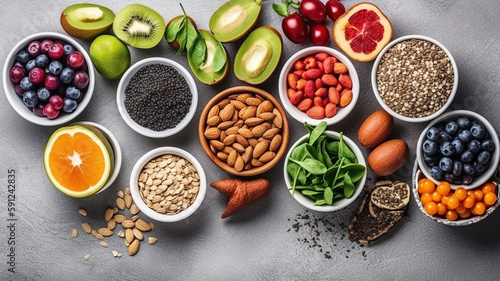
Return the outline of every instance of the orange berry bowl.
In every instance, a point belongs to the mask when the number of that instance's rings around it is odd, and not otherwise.
[[[419,208],[426,216],[439,223],[451,226],[464,226],[476,223],[484,219],[488,216],[498,207],[499,203],[498,199],[499,191],[497,183],[499,179],[497,175],[488,181],[473,189],[467,189],[460,187],[453,189],[451,185],[445,181],[436,184],[433,180],[428,179],[418,168],[418,164],[416,161],[414,169],[414,175],[412,192]]]
[[[338,51],[328,47],[316,46],[303,49],[291,56],[285,64],[280,74],[278,88],[281,101],[285,109],[293,118],[302,123],[306,122],[314,127],[324,120],[329,125],[337,123],[344,119],[353,109],[358,99],[360,86],[358,76],[355,67],[348,58]]]

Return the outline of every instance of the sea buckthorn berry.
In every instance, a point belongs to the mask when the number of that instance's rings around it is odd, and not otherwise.
[[[437,209],[438,207],[437,214],[440,215],[445,215],[448,210],[445,204],[441,203],[437,203]]]
[[[495,193],[491,192],[488,192],[484,194],[483,201],[487,206],[490,206],[495,204],[497,200],[497,197]]]
[[[490,182],[485,183],[482,187],[481,190],[484,194],[485,194],[489,192],[491,192],[495,193],[496,188],[494,183]]]
[[[456,206],[455,210],[458,211],[456,212],[460,214],[462,213],[466,210],[468,209],[463,206],[462,202],[460,202],[458,206],[457,208]]]
[[[476,201],[478,201],[478,202],[483,200],[484,194],[481,190],[474,190],[474,194],[476,195]]]
[[[480,202],[476,202],[474,206],[471,211],[472,211],[472,213],[477,215],[481,215],[485,213],[486,208],[484,204],[485,203]]]
[[[449,199],[452,194],[451,193],[443,196],[442,195],[441,203],[442,203],[446,206],[447,206],[448,202]]]
[[[429,179],[425,178],[422,178],[418,183],[418,191],[420,194],[425,193],[433,193],[435,189],[435,185],[433,181]]]
[[[463,203],[462,203],[464,207],[469,209],[473,207],[476,201],[474,196],[470,195],[468,195],[463,201]]]
[[[464,187],[460,187],[455,190],[454,195],[461,201],[463,201],[467,196],[467,192]]]
[[[470,217],[471,215],[472,214],[470,209],[465,209],[465,211],[461,213],[459,213],[460,218],[461,218],[465,219]]]
[[[453,196],[450,196],[448,200],[447,205],[449,209],[455,209],[459,206],[460,202],[460,201],[455,195],[451,195]]]
[[[433,201],[432,196],[431,194],[427,193],[423,193],[420,198],[421,201],[423,205],[427,204],[429,202]]]
[[[437,191],[442,195],[446,195],[450,192],[451,188],[450,184],[447,182],[441,182],[437,187]]]
[[[436,203],[432,201],[425,204],[425,212],[426,210],[427,214],[432,215],[436,214],[438,212],[438,208]]]
[[[445,215],[446,219],[448,219],[450,221],[455,221],[458,217],[458,213],[454,210],[448,210]]]
[[[437,191],[433,191],[435,192],[432,192],[432,197],[433,201],[437,203],[437,202],[441,202],[442,197],[441,193],[440,195]]]

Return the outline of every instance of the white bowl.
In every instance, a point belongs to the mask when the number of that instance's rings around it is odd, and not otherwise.
[[[44,126],[57,126],[69,122],[79,115],[86,107],[90,101],[93,94],[95,82],[95,73],[93,64],[86,50],[75,40],[69,36],[53,32],[40,32],[26,37],[15,45],[7,56],[4,64],[3,73],[3,83],[5,94],[10,104],[19,115],[32,123]],[[61,114],[56,119],[49,119],[45,117],[41,117],[36,115],[27,107],[24,104],[21,97],[15,92],[14,87],[15,84],[10,80],[9,75],[10,70],[16,61],[16,54],[22,49],[26,47],[30,42],[36,40],[41,41],[45,39],[60,40],[70,44],[77,50],[83,54],[88,69],[89,83],[85,92],[85,95],[74,112]]]
[[[295,119],[301,123],[307,122],[309,124],[315,126],[321,122],[326,121],[328,125],[331,125],[339,122],[345,118],[353,109],[358,99],[360,86],[358,75],[354,66],[348,58],[338,51],[329,47],[317,46],[310,47],[300,50],[287,60],[282,69],[280,74],[278,88],[281,101],[286,111]],[[349,105],[342,107],[337,106],[337,112],[332,118],[314,119],[309,117],[306,113],[301,111],[294,105],[290,101],[287,92],[288,87],[287,80],[287,76],[290,72],[295,62],[300,59],[320,52],[325,52],[335,57],[347,66],[349,75],[352,81],[353,86],[352,87],[353,98]]]
[[[419,137],[417,145],[416,157],[421,170],[425,176],[433,181],[434,183],[438,184],[441,182],[431,177],[430,169],[424,161],[423,156],[422,145],[425,140],[428,129],[439,123],[451,120],[456,120],[461,116],[463,116],[480,121],[485,127],[491,138],[495,144],[495,148],[494,152],[491,156],[491,160],[490,165],[486,171],[480,176],[474,179],[470,185],[458,185],[450,183],[452,189],[455,189],[459,187],[463,187],[466,189],[473,189],[481,185],[490,179],[496,171],[500,158],[500,144],[498,136],[493,126],[482,116],[472,111],[464,110],[453,111],[447,112],[437,118],[428,124]]]
[[[116,179],[120,171],[122,163],[122,153],[121,148],[118,141],[114,135],[105,127],[99,124],[92,122],[84,121],[74,123],[74,124],[93,127],[97,129],[102,132],[109,142],[112,148],[113,152],[114,160],[114,164],[112,172],[106,183],[96,194],[97,194],[105,190],[110,186],[111,186]]]
[[[198,100],[198,94],[195,82],[190,73],[181,65],[173,60],[157,57],[153,57],[151,58],[143,59],[132,66],[125,72],[120,81],[117,90],[117,101],[118,109],[122,117],[129,127],[142,135],[154,138],[161,138],[171,136],[177,133],[189,124],[195,113]],[[125,90],[133,76],[141,69],[146,66],[155,64],[161,64],[173,67],[176,70],[184,77],[190,88],[192,99],[189,111],[180,123],[173,128],[160,131],[156,131],[136,123],[130,116],[125,107],[125,99],[126,97]]]
[[[372,69],[371,78],[372,88],[376,98],[380,105],[390,114],[396,118],[404,121],[413,123],[426,122],[431,120],[435,118],[444,112],[449,106],[455,97],[458,85],[458,69],[455,61],[453,57],[446,47],[442,44],[434,39],[426,36],[418,35],[407,35],[394,40],[385,46],[377,57],[375,61]],[[386,104],[380,96],[377,85],[377,70],[381,60],[385,54],[390,48],[399,43],[410,39],[416,39],[428,41],[436,45],[442,49],[447,55],[452,65],[454,73],[454,77],[453,86],[447,101],[440,109],[433,113],[429,115],[421,117],[416,118],[405,116],[396,112],[390,107]]]
[[[356,199],[361,193],[364,187],[366,180],[367,173],[366,169],[362,178],[357,182],[355,191],[350,198],[344,198],[335,202],[331,205],[315,206],[313,201],[303,195],[297,190],[293,193],[289,175],[286,169],[288,161],[293,150],[302,143],[309,137],[309,133],[295,142],[290,148],[286,156],[283,170],[284,174],[285,185],[294,198],[296,200],[305,207],[312,210],[322,212],[330,212],[339,210],[346,207],[356,200]],[[358,163],[366,167],[366,162],[362,153],[358,146],[349,138],[343,134],[343,139],[349,148],[350,147],[357,157]],[[337,132],[327,130],[323,133],[331,140],[339,140],[341,135]]]
[[[413,196],[420,210],[429,218],[441,224],[451,226],[465,226],[473,224],[478,222],[484,219],[490,215],[500,204],[499,200],[497,199],[496,203],[486,208],[485,214],[479,216],[471,215],[471,217],[464,219],[459,217],[456,221],[451,221],[445,218],[433,215],[429,215],[425,210],[425,208],[420,199],[418,191],[418,184],[419,180],[426,177],[422,172],[417,161],[415,161],[413,172],[412,190]],[[496,193],[498,199],[500,194],[498,186],[499,179],[498,175],[492,180],[496,187]]]
[[[163,222],[174,222],[182,220],[193,214],[203,202],[206,192],[207,183],[205,174],[202,166],[193,155],[182,149],[174,147],[160,147],[150,151],[144,155],[137,161],[132,170],[130,178],[130,188],[132,197],[134,202],[143,213],[152,219]],[[176,214],[161,214],[152,209],[144,202],[140,193],[138,183],[140,174],[144,166],[151,160],[165,154],[171,154],[180,156],[191,162],[196,169],[200,178],[200,183],[198,195],[194,202],[186,209]]]

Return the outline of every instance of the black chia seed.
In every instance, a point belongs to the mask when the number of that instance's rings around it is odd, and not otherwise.
[[[161,64],[155,64],[143,67],[133,76],[125,90],[125,107],[132,120],[144,127],[148,128],[155,131],[161,131],[173,128],[183,120],[190,108],[192,100],[192,95],[188,84],[183,76],[176,70],[173,67]]]
[[[393,111],[404,116],[413,118],[424,117],[432,114],[442,108],[447,101],[453,87],[454,77],[453,67],[451,62],[445,51],[438,46],[426,40],[415,39],[411,39],[397,43],[386,52],[380,61],[377,71],[377,87],[382,99]]]

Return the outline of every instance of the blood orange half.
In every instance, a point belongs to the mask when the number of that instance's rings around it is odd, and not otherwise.
[[[65,194],[72,197],[84,197],[92,195],[101,189],[106,183],[111,173],[113,165],[113,152],[110,144],[102,133],[96,129],[78,125],[72,126],[62,127],[54,132],[47,143],[44,153],[44,167],[47,175],[52,184],[59,190]]]
[[[375,59],[380,52],[390,41],[392,37],[392,27],[391,23],[386,16],[382,13],[378,7],[370,3],[359,3],[351,8],[335,21],[333,28],[333,37],[335,42],[340,49],[353,60],[365,62]]]

